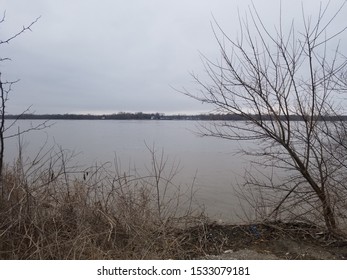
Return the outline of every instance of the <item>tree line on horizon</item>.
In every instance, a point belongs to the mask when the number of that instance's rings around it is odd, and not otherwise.
[[[176,114],[166,115],[162,113],[148,113],[138,112],[134,113],[128,112],[119,112],[121,113],[109,114],[18,114],[20,115],[13,114],[9,114],[5,116],[6,119],[39,120],[216,120],[225,121],[229,120],[234,121],[246,121],[248,118],[235,114],[221,114],[217,113],[199,114]],[[330,115],[325,116],[317,116],[317,120],[328,121],[347,121],[347,115]],[[274,117],[269,114],[263,114],[261,115],[254,115],[255,119],[266,121],[271,121]],[[300,121],[304,120],[302,116],[296,115],[284,116],[280,116],[284,120],[288,118],[292,121]]]

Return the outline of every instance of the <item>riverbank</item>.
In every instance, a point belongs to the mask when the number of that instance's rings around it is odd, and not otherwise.
[[[347,240],[341,236],[333,236],[325,233],[319,228],[312,225],[301,223],[291,223],[273,222],[275,223],[243,225],[220,225],[212,224],[206,227],[206,255],[194,257],[198,259],[225,259],[264,260],[275,259],[290,260],[342,260],[347,259]]]

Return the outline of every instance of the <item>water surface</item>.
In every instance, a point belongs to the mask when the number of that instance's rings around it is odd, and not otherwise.
[[[114,162],[116,156],[124,171],[134,168],[141,172],[151,165],[151,156],[147,146],[152,147],[160,154],[163,150],[169,164],[179,164],[180,171],[176,178],[176,183],[184,187],[188,187],[194,182],[196,193],[195,197],[200,203],[205,205],[206,211],[211,217],[225,221],[238,221],[243,212],[240,208],[238,199],[235,195],[234,186],[242,182],[245,169],[248,165],[246,158],[236,154],[241,143],[210,137],[201,137],[197,135],[199,123],[195,121],[135,120],[58,120],[51,127],[41,131],[33,131],[24,135],[21,140],[24,147],[24,155],[32,158],[44,144],[48,147],[54,144],[78,154],[75,160],[80,165],[89,166],[95,163]],[[17,148],[18,140],[9,138],[6,142],[5,158],[9,163],[17,154]],[[11,131],[23,130],[32,125],[36,125],[39,121],[22,120],[18,122]]]

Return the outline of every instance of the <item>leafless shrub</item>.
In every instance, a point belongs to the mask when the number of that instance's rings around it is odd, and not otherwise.
[[[2,174],[4,162],[5,140],[7,138],[13,138],[21,135],[32,130],[40,130],[45,128],[49,126],[48,121],[44,121],[36,126],[28,129],[24,131],[19,131],[16,133],[10,135],[6,134],[15,124],[22,115],[30,111],[30,106],[23,111],[17,118],[11,121],[7,125],[6,116],[7,112],[6,111],[7,103],[11,94],[12,94],[13,86],[20,80],[11,80],[13,81],[4,80],[2,71],[0,73],[0,189],[2,189]],[[0,38],[0,48],[3,45],[9,44],[18,37],[19,37],[26,32],[31,31],[32,26],[36,24],[40,17],[39,17],[27,25],[24,26],[15,33],[6,38]],[[0,56],[0,65],[11,60],[9,57],[4,57]],[[6,13],[4,12],[2,17],[0,20],[0,25],[5,23]]]
[[[235,140],[247,140],[257,144],[259,149],[254,152],[244,150],[245,154],[255,156],[260,166],[268,168],[280,176],[281,180],[274,181],[271,175],[263,182],[250,173],[246,176],[245,189],[253,185],[257,194],[247,198],[259,206],[259,202],[263,203],[267,214],[273,217],[281,213],[301,219],[305,218],[324,225],[329,232],[338,232],[340,227],[341,217],[345,217],[346,203],[346,138],[347,132],[346,117],[341,116],[344,112],[338,101],[346,92],[346,57],[341,52],[337,39],[347,28],[330,31],[331,24],[341,14],[345,4],[344,0],[331,17],[327,16],[329,7],[321,4],[317,17],[307,17],[302,8],[303,28],[297,31],[293,22],[285,31],[280,10],[280,21],[273,33],[264,24],[254,5],[250,9],[247,17],[239,19],[240,37],[235,40],[229,37],[215,21],[214,27],[215,37],[219,47],[221,58],[219,62],[204,58],[204,64],[208,79],[203,80],[197,76],[193,76],[202,89],[198,94],[186,90],[182,93],[201,102],[212,104],[217,112],[233,115],[242,121],[215,122],[204,126],[202,130],[203,135]]]

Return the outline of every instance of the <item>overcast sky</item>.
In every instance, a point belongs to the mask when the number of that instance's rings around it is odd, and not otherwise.
[[[237,10],[243,13],[251,2],[247,0],[29,0],[0,0],[0,11],[6,10],[6,22],[0,25],[0,41],[19,30],[39,16],[39,21],[32,27],[32,31],[24,34],[9,45],[0,47],[1,57],[10,57],[13,61],[0,64],[0,70],[6,79],[20,79],[11,96],[6,110],[10,113],[19,113],[31,105],[34,112],[39,114],[48,113],[116,113],[122,111],[135,112],[190,113],[207,112],[211,109],[177,92],[173,88],[182,88],[197,89],[189,73],[203,71],[200,53],[212,58],[218,58],[218,47],[215,41],[211,27],[211,21],[215,18],[231,37],[237,35]],[[319,0],[282,0],[283,17],[289,20],[293,17],[301,17],[301,1],[307,13],[317,14]],[[279,0],[253,0],[266,25],[273,26],[278,22]],[[331,6],[332,11],[343,1],[333,0]],[[347,17],[347,12],[345,8],[337,24]]]

